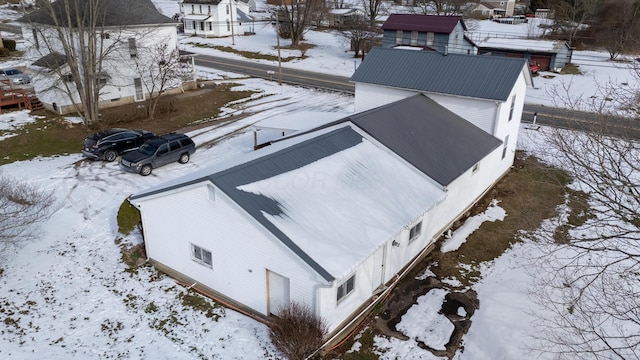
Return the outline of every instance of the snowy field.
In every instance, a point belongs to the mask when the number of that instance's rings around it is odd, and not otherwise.
[[[261,93],[256,98],[227,107],[225,114],[243,113],[248,116],[230,126],[212,127],[188,133],[198,145],[224,136],[226,138],[212,147],[199,147],[189,163],[167,165],[146,178],[121,171],[116,163],[82,161],[80,154],[36,159],[1,166],[0,171],[54,193],[57,199],[57,211],[41,227],[38,239],[0,253],[0,359],[196,359],[276,359],[277,355],[270,342],[264,325],[231,310],[216,307],[211,317],[184,304],[181,298],[187,290],[147,267],[140,268],[136,274],[130,274],[122,262],[119,244],[139,244],[142,240],[139,232],[123,237],[117,231],[116,214],[121,203],[128,195],[187,173],[251,151],[253,144],[252,134],[239,128],[275,117],[300,111],[353,112],[353,97],[285,85],[279,86],[274,82],[239,77],[230,81]],[[534,242],[526,241],[514,246],[497,259],[482,266],[482,280],[472,288],[478,292],[481,306],[474,314],[470,331],[463,339],[464,351],[456,354],[456,359],[531,359],[528,349],[535,345],[535,313],[545,311],[532,303],[527,289],[534,283],[532,274],[540,270],[526,261],[541,251]],[[573,58],[585,75],[556,75],[551,79],[535,78],[536,89],[527,92],[527,103],[554,105],[547,92],[554,86],[572,85],[574,96],[598,96],[598,82],[633,83],[626,66],[608,62],[606,53],[576,52]],[[438,290],[422,296],[398,325],[399,329],[435,348],[442,348],[452,331],[451,324],[438,314],[444,294]],[[347,44],[334,34],[310,32],[306,40],[318,46],[307,53],[308,59],[286,63],[285,66],[349,76],[358,62],[345,52]],[[381,359],[441,359],[420,348],[415,340],[376,337],[375,345],[384,350]],[[445,245],[446,251],[454,251],[483,221],[501,221],[508,214],[496,203],[484,213],[467,220]],[[270,26],[255,24],[256,36],[235,37],[236,49],[275,53],[275,33]],[[538,131],[522,130],[517,146],[544,158],[545,127]],[[506,25],[483,22],[473,26],[475,31],[527,34],[532,30],[526,25]],[[0,130],[9,131],[34,120],[26,111],[0,115]],[[202,52],[189,44],[196,41],[219,45],[231,45],[231,39],[182,38],[180,46],[185,49]],[[177,12],[177,0],[153,0],[170,17]],[[223,81],[215,70],[199,69],[199,77]],[[16,18],[15,14],[0,6],[0,18]],[[219,56],[235,56],[224,52],[205,50]],[[10,66],[24,65],[21,60],[14,60]],[[300,54],[294,51],[284,56]]]

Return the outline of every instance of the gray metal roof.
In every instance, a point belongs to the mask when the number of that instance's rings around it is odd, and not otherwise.
[[[65,4],[68,4],[73,9],[79,6],[82,13],[87,13],[90,9],[90,4],[98,5],[97,15],[98,19],[96,23],[98,27],[124,26],[170,24],[176,24],[174,20],[161,14],[150,0],[103,0],[99,1],[91,0],[58,0],[51,4],[57,19],[60,26],[69,27],[78,27],[78,17],[71,15],[70,20],[66,15]],[[25,23],[56,25],[49,8],[46,6],[20,17],[17,21]],[[85,21],[90,17],[86,16]]]
[[[510,93],[521,72],[526,68],[526,60],[513,58],[455,54],[450,53],[446,55],[436,52],[383,48],[377,47],[372,49],[363,62],[352,76],[351,81],[413,90],[503,101],[507,100]]]
[[[426,96],[419,94],[390,104],[351,116],[347,118],[378,141],[422,172],[443,186],[449,184],[502,144],[501,141],[440,105]]]
[[[48,68],[54,70],[66,64],[67,62],[67,56],[56,52],[52,52],[38,59],[31,64],[36,66]]]

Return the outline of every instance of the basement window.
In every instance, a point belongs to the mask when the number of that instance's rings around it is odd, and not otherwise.
[[[337,299],[338,303],[342,299],[348,295],[353,292],[355,285],[355,274],[354,274],[337,288]]]
[[[212,268],[212,254],[211,252],[191,243],[191,254],[192,260],[208,268]]]
[[[421,229],[422,221],[420,221],[410,229],[409,237],[409,241],[412,241],[416,239],[421,233]]]

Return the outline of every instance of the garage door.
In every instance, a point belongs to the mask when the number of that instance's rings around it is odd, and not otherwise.
[[[531,60],[535,62],[539,63],[539,70],[544,71],[548,71],[550,70],[551,56],[535,55],[531,54]]]

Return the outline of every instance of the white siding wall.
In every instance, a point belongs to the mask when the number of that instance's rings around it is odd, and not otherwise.
[[[474,174],[471,168],[455,180],[447,187],[447,196],[445,200],[430,211],[430,217],[426,223],[426,232],[429,237],[435,237],[451,225],[451,222],[459,216],[501,176],[509,169],[512,164],[512,159],[506,158],[502,160],[502,147],[498,147],[489,155],[479,162],[479,168]]]
[[[308,266],[296,257],[284,245],[251,222],[250,218],[235,205],[219,190],[215,189],[215,201],[209,200],[207,185],[202,184],[195,187],[155,198],[141,199],[140,209],[142,213],[145,239],[148,257],[180,272],[261,313],[266,315],[267,307],[266,268],[290,279],[290,299],[314,305],[315,286],[324,282]],[[191,258],[190,242],[212,252],[213,270],[195,262]]]
[[[488,133],[493,135],[496,121],[498,108],[500,104],[499,102],[470,98],[466,98],[430,93],[424,93],[429,97],[447,109],[477,126]]]
[[[355,82],[355,111],[356,113],[368,110],[406,98],[416,94],[416,91],[385,87],[371,84]]]
[[[326,319],[331,331],[342,322],[353,314],[361,306],[374,295],[377,288],[381,285],[380,278],[382,272],[384,277],[383,282],[386,283],[393,279],[395,275],[426,247],[432,243],[432,234],[427,233],[426,226],[429,216],[425,215],[402,229],[379,248],[350,274],[343,279],[336,279],[333,287],[323,287],[318,289],[318,305],[319,313]],[[337,288],[353,274],[356,274],[356,283],[354,292],[343,298],[338,303],[337,298]],[[422,220],[422,230],[421,235],[410,242],[409,236],[410,228]],[[381,266],[380,259],[384,259],[384,270]],[[394,241],[398,244],[393,246]]]
[[[446,95],[430,93],[423,93],[444,107],[489,133],[493,135],[499,102],[470,98],[457,97]],[[355,111],[359,112],[371,109],[386,104],[390,103],[415,95],[418,91],[385,87],[371,84],[360,83],[356,83],[355,88]]]

